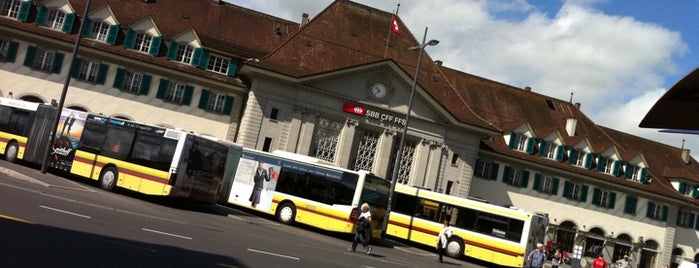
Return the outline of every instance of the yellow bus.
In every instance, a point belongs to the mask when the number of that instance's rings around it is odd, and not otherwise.
[[[14,99],[0,97],[0,153],[3,153],[5,160],[12,162],[23,159],[28,142],[29,137],[32,131],[32,124],[36,115],[37,110],[41,104]]]
[[[390,236],[432,247],[436,247],[438,234],[442,228],[444,219],[449,220],[453,234],[447,244],[446,255],[456,258],[469,257],[492,263],[497,265],[511,267],[523,267],[526,260],[526,255],[534,249],[537,243],[543,243],[548,223],[547,215],[526,212],[515,208],[499,206],[479,201],[452,196],[414,187],[398,184],[395,190],[395,205],[389,216],[389,222],[386,233]]]
[[[371,206],[373,237],[380,237],[387,204],[390,185],[388,181],[365,171],[353,171],[329,164],[316,158],[280,151],[270,153],[244,148],[241,158],[227,166],[225,184],[221,202],[257,210],[275,216],[280,223],[289,224],[296,222],[324,230],[341,233],[353,233],[358,207],[365,202]]]

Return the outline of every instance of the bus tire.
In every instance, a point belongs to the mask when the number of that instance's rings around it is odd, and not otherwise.
[[[289,224],[293,224],[295,222],[296,210],[295,205],[291,202],[284,202],[278,206],[276,212],[276,216],[279,222],[289,225]]]
[[[457,236],[453,236],[448,240],[445,254],[450,257],[454,258],[459,259],[463,258],[464,254],[464,248],[465,250],[463,239]]]
[[[11,162],[13,163],[17,161],[17,157],[19,150],[17,142],[13,141],[7,145],[7,146],[4,153],[5,159],[6,161]]]
[[[101,172],[99,180],[99,184],[101,188],[107,191],[112,191],[115,189],[118,176],[117,170],[114,166],[111,166],[104,168]]]

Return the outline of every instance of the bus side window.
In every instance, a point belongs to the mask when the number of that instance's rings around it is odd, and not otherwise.
[[[102,154],[111,157],[122,160],[125,160],[129,153],[134,136],[136,132],[127,129],[109,128],[106,135],[106,139],[102,148]]]
[[[103,143],[106,136],[106,127],[95,123],[87,122],[81,138],[79,145],[79,149],[93,153],[99,153]]]

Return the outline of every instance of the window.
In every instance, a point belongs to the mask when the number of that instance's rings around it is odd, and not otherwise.
[[[102,41],[106,41],[109,34],[109,29],[110,25],[104,22],[98,21],[100,22],[94,22],[89,33],[89,37],[96,40]]]
[[[210,90],[203,89],[200,97],[200,101],[198,107],[205,110],[223,114],[228,115],[231,113],[234,99],[233,97],[209,91]]]
[[[89,18],[85,18],[83,25],[83,37],[89,38],[107,43],[113,45],[116,43],[118,34],[120,31],[119,25],[112,25],[105,21],[93,21]],[[125,48],[130,49],[133,47],[133,43],[127,44],[126,39],[124,44]],[[128,32],[132,34],[129,42],[133,42],[133,36],[134,32]]]
[[[55,29],[62,29],[63,27],[66,14],[63,12],[59,10],[55,9],[48,11],[48,15],[46,23],[47,23],[47,27]]]
[[[617,176],[619,172],[619,168],[618,161],[610,158],[605,157],[601,155],[599,157],[598,155],[597,167],[597,171],[600,172]]]
[[[410,183],[410,177],[411,171],[413,167],[417,142],[406,140],[402,150],[402,154],[398,156],[398,151],[399,147],[400,139],[396,138],[392,145],[388,174],[387,178],[394,178],[393,170],[396,164],[396,158],[398,158],[398,174],[395,175],[397,179],[396,180],[397,183],[408,184]]]
[[[210,55],[208,61],[207,71],[208,70],[220,73],[225,74],[228,72],[229,64],[229,59],[216,55]]]
[[[61,68],[63,63],[64,54],[57,52],[45,50],[45,49],[32,46],[29,46],[27,50],[24,62],[24,66],[26,66],[36,70],[53,73],[60,73]]]
[[[138,95],[148,95],[152,78],[152,77],[143,73],[133,71],[121,68],[118,68],[113,85],[113,87],[122,90],[122,91]]]
[[[662,205],[649,201],[646,216],[648,218],[661,221],[666,221],[667,219],[668,211],[669,207],[666,205]]]
[[[600,207],[603,207],[613,209],[615,204],[616,197],[616,193],[614,192],[606,191],[599,188],[595,188],[593,191],[593,196],[592,203]]]
[[[330,162],[335,162],[335,155],[341,132],[344,126],[343,122],[335,121],[321,117],[319,117],[315,127],[314,136],[313,134],[312,141],[311,156]]]
[[[279,119],[278,118],[279,110],[278,108],[272,108],[270,114],[270,119],[275,120]]]
[[[152,36],[146,33],[138,33],[136,35],[134,44],[133,49],[138,51],[145,52],[149,52],[152,40]]]
[[[192,60],[192,56],[194,49],[194,47],[187,45],[180,44],[178,47],[176,58],[173,60],[178,61],[184,63],[191,64]]]
[[[32,1],[12,0],[5,0],[0,2],[1,8],[0,12],[0,16],[3,16],[12,18],[17,19],[21,21],[26,22],[29,16],[29,13],[32,6]]]
[[[563,161],[564,151],[565,151],[564,146],[555,143],[551,141],[541,140],[539,143],[539,151],[538,153],[540,157],[542,157],[558,161]]]
[[[545,193],[548,193],[552,195],[557,195],[560,179],[552,176],[536,173],[533,188],[534,190]]]
[[[128,157],[127,161],[133,163],[150,167],[161,170],[166,171],[170,168],[170,165],[177,147],[177,140],[169,139],[144,133],[137,132],[134,139],[132,150]]]
[[[493,162],[481,160],[482,159],[477,159],[476,161],[476,165],[474,171],[474,176],[491,180],[496,180],[498,175],[499,164]]]
[[[503,182],[509,185],[525,188],[528,186],[528,178],[530,173],[529,171],[513,168],[509,166],[505,166],[503,177]]]
[[[452,155],[451,164],[452,166],[456,166],[458,162],[459,158],[459,154],[453,153]]]
[[[161,79],[156,97],[170,103],[185,105],[190,105],[194,89],[193,87],[180,82],[172,82],[165,79]]]
[[[0,40],[0,62],[15,62],[16,58],[16,56],[19,44],[17,42],[2,40]]]
[[[17,109],[6,106],[2,106],[0,109],[0,131],[8,132],[8,133],[22,136],[26,136],[29,131],[32,119],[32,115],[30,112]]]
[[[509,146],[510,149],[525,152],[530,154],[533,153],[535,140],[533,137],[527,137],[526,135],[519,133],[512,132],[510,135]]]
[[[587,198],[588,186],[586,185],[577,184],[570,181],[565,181],[564,186],[563,196],[567,198],[568,199],[577,201],[582,202],[586,202]]]
[[[262,151],[269,152],[270,152],[271,147],[272,143],[272,138],[268,137],[265,137],[263,144],[263,146]]]
[[[699,197],[699,185],[690,185],[685,182],[679,182],[678,194],[679,193],[686,196],[688,196],[694,198],[695,198]]]
[[[628,180],[630,180],[642,183],[648,183],[647,173],[647,169],[630,163],[627,163],[624,172],[624,177]]]
[[[637,206],[638,198],[634,196],[626,196],[626,200],[624,208],[624,212],[625,214],[636,215],[636,210]]]
[[[352,150],[354,157],[351,167],[354,170],[363,170],[372,171],[376,163],[376,153],[381,135],[380,131],[374,131],[366,129],[357,128],[353,139]]]
[[[137,32],[129,28],[125,36],[124,41],[124,46],[125,48],[147,53],[156,57],[159,53],[159,51],[162,40],[162,36],[153,36],[146,32]],[[115,26],[110,26],[110,33],[114,27]]]
[[[695,220],[695,215],[694,213],[686,212],[680,210],[678,213],[677,222],[677,226],[689,228],[694,228]]]
[[[76,67],[73,71],[72,77],[73,77],[79,80],[90,82],[103,85],[105,81],[108,69],[108,65],[82,59],[76,59],[75,61]]]

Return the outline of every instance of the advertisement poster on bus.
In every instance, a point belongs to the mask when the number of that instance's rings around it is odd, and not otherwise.
[[[53,167],[66,171],[70,171],[75,154],[75,151],[82,136],[83,131],[88,113],[69,109],[62,109],[57,130],[56,131],[56,137],[53,144],[50,155],[50,162]]]
[[[249,206],[259,210],[268,211],[271,209],[271,204],[273,200],[273,194],[276,187],[281,169],[281,160],[244,153],[239,163],[229,196],[228,202]]]
[[[176,182],[176,187],[183,190],[185,192],[189,192],[189,197],[216,197],[221,186],[228,149],[227,145],[194,135],[188,135],[183,152],[183,156],[180,165],[180,169],[186,172],[179,172]]]

